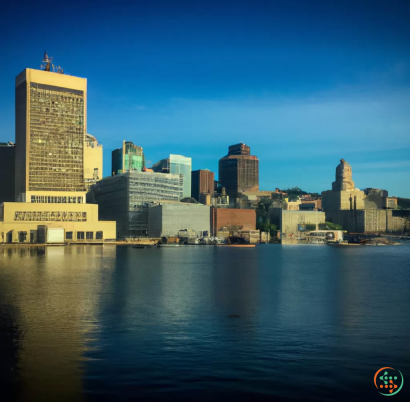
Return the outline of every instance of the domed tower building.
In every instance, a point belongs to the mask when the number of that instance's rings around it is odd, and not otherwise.
[[[365,208],[364,202],[365,196],[364,192],[356,188],[352,176],[352,169],[350,164],[341,158],[340,163],[336,168],[336,179],[332,184],[332,190],[322,192],[322,207],[326,215],[326,221],[342,225],[343,228],[352,232],[363,232],[365,229],[363,219],[361,219],[359,211],[363,211]]]
[[[336,181],[332,183],[332,191],[350,191],[355,190],[354,182],[352,179],[352,169],[350,164],[343,159],[341,159],[339,164],[336,168]]]
[[[352,169],[349,163],[342,159],[336,169],[336,179],[332,184],[332,190],[322,192],[322,207],[326,217],[326,221],[335,223],[341,225],[343,229],[351,233],[379,233],[389,231],[396,231],[402,228],[401,218],[394,212],[395,205],[390,205],[394,199],[389,197],[386,190],[368,188],[363,191],[356,188],[352,177]]]

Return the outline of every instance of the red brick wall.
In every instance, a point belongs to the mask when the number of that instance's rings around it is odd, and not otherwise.
[[[218,230],[225,226],[242,226],[242,230],[256,230],[256,211],[251,209],[241,209],[219,208],[212,208],[211,216],[212,214],[211,230],[214,236],[216,236]]]

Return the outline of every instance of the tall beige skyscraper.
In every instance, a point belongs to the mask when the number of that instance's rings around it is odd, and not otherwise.
[[[87,133],[85,138],[84,159],[84,174],[85,186],[87,190],[94,184],[99,180],[103,179],[103,146],[99,143],[95,137],[88,133]]]
[[[50,71],[50,60],[45,53],[43,61],[47,63],[44,70],[26,69],[16,77],[16,95],[15,99],[16,117],[16,176],[15,183],[16,201],[29,202],[61,202],[73,203],[84,202],[85,187],[84,180],[84,158],[85,136],[87,124],[87,79],[62,74],[62,69],[58,72]]]

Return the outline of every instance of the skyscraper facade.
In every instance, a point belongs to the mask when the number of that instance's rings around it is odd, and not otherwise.
[[[169,158],[161,160],[153,165],[152,169],[156,172],[168,173],[175,174],[183,176],[183,197],[191,197],[191,180],[192,162],[192,158],[183,156],[171,154]]]
[[[87,190],[94,184],[99,180],[103,179],[103,146],[99,144],[96,138],[90,134],[87,133],[85,138],[84,159],[84,176],[85,186]]]
[[[130,171],[142,171],[145,166],[145,160],[143,150],[143,148],[135,145],[130,141],[123,141],[122,147],[113,151],[112,152],[112,175],[116,175],[124,173]]]
[[[214,173],[207,169],[199,169],[201,170],[192,171],[191,178],[191,197],[199,201],[199,194],[208,194],[212,195],[214,192]]]
[[[16,77],[15,115],[16,127],[16,170],[15,185],[16,201],[33,202],[51,192],[55,196],[64,196],[67,202],[78,202],[77,194],[70,193],[85,192],[84,177],[84,146],[86,129],[87,79],[42,70],[26,69]]]
[[[228,155],[220,159],[219,164],[219,176],[218,181],[220,186],[225,188],[228,195],[232,197],[236,197],[238,193],[245,191],[259,191],[259,161],[257,157],[250,154],[250,147],[242,143],[230,146],[229,147]]]

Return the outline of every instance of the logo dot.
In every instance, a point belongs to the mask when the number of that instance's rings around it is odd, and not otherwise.
[[[383,385],[380,385],[380,388],[383,388]]]
[[[390,385],[390,388],[393,388],[393,385]]]
[[[395,375],[394,380],[397,380],[397,376],[396,377]]]
[[[390,375],[389,379],[392,380],[392,377]]]

